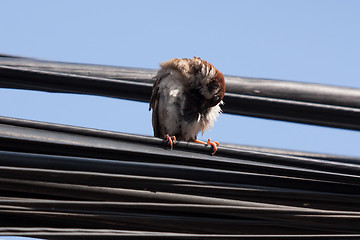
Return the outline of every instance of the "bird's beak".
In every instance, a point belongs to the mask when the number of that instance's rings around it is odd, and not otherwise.
[[[215,106],[216,105],[221,101],[220,96],[216,95],[211,99],[210,98],[210,103],[209,103],[211,107]]]

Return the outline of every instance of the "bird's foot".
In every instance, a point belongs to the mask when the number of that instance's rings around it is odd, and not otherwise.
[[[212,142],[211,141],[210,137],[207,142],[202,141],[198,140],[194,140],[195,143],[198,143],[212,146],[213,150],[212,155],[214,155],[215,154],[217,150],[217,146],[221,145],[219,144],[220,143],[216,141]]]
[[[164,137],[164,138],[169,144],[172,151],[173,149],[173,144],[176,143],[176,138],[175,136],[171,136],[171,138],[167,133]]]

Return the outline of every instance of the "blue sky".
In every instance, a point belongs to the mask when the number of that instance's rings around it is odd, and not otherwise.
[[[31,1],[3,0],[0,4],[2,11],[0,18],[0,53],[38,58],[46,60],[148,68],[157,68],[160,62],[176,57],[188,57],[199,56],[211,62],[226,75],[269,78],[354,87],[360,88],[360,1],[352,0],[343,1],[325,0],[295,0],[201,1],[136,1]],[[147,104],[110,98],[80,95],[46,93],[40,92],[0,89],[0,115],[81,126],[146,135],[152,135],[151,116]],[[223,114],[215,124],[214,128],[203,136],[199,135],[200,139],[211,138],[219,142],[356,156],[360,156],[360,132],[253,118]]]

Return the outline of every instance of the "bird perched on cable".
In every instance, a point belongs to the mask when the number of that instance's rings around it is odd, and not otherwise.
[[[209,130],[213,126],[214,122],[221,112],[220,104],[223,104],[223,99],[225,92],[225,82],[223,74],[211,64],[201,58],[195,57],[191,59],[184,58],[180,59],[175,58],[160,64],[161,68],[154,78],[155,82],[153,86],[149,110],[153,109],[152,118],[152,123],[155,137],[164,138],[168,141],[172,149],[176,140],[189,141],[213,146],[213,155],[217,150],[218,142],[213,142],[209,139],[205,142],[197,140],[197,132]]]

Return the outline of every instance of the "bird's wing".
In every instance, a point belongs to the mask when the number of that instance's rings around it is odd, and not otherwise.
[[[150,97],[149,112],[152,108],[153,109],[152,118],[152,122],[154,134],[155,137],[162,137],[159,125],[159,113],[158,109],[159,105],[159,85],[162,79],[163,79],[171,73],[161,74],[158,73],[154,78],[155,81],[153,86],[151,98]]]

